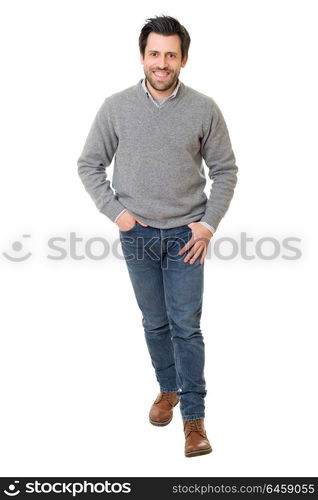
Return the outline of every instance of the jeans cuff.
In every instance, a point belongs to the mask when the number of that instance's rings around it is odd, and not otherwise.
[[[170,389],[166,388],[160,387],[160,391],[163,392],[167,393],[172,392],[176,392],[180,389],[178,388],[168,388]]]
[[[183,421],[190,421],[200,419],[204,419],[205,417],[205,415],[201,415],[195,414],[197,415],[187,416],[182,416]]]

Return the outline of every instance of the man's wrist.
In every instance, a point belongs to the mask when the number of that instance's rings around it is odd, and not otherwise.
[[[198,222],[203,225],[213,234],[215,233],[215,228],[207,223],[208,222],[200,221]]]
[[[119,213],[115,219],[114,223],[115,221],[115,224],[118,219],[127,209],[122,210],[120,213]]]

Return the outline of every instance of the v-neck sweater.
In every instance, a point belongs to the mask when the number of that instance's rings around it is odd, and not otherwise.
[[[220,108],[212,98],[195,90],[181,82],[176,96],[159,107],[154,106],[142,88],[142,79],[137,84],[111,95],[105,99],[97,112],[90,129],[81,154],[77,162],[79,175],[86,189],[101,212],[114,222],[118,215],[125,209],[142,222],[156,228],[167,229],[197,221],[203,221],[216,229],[229,207],[237,181],[238,168],[232,148],[228,130]],[[207,164],[209,177],[212,181],[209,198],[205,193],[206,178],[202,159]],[[105,170],[114,160],[112,187]]]

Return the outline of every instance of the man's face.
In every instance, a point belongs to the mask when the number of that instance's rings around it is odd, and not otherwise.
[[[153,88],[158,91],[165,91],[175,86],[179,76],[181,67],[185,67],[188,57],[187,55],[182,61],[181,56],[181,41],[178,35],[165,36],[152,32],[148,36],[147,43],[145,50],[145,55],[140,54],[140,60],[144,67],[144,72],[148,81]]]

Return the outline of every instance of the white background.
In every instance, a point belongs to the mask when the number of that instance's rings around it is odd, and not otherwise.
[[[158,3],[119,1],[31,1],[1,2],[1,188],[0,199],[1,229],[0,239],[1,307],[1,476],[317,476],[317,213],[313,201],[317,193],[317,27],[313,1],[204,0],[200,2],[162,1]],[[250,236],[249,255],[255,255],[255,242],[264,237],[276,238],[280,246],[286,237],[300,237],[301,259],[283,259],[283,248],[276,259],[212,258],[206,260],[204,306],[202,325],[206,346],[206,426],[214,453],[189,460],[183,456],[184,436],[179,408],[170,426],[158,429],[148,423],[148,410],[158,391],[143,335],[141,320],[124,261],[111,254],[103,260],[89,259],[84,250],[89,238],[102,237],[110,243],[118,241],[118,227],[98,211],[78,178],[76,164],[94,116],[105,97],[137,83],[144,76],[138,53],[138,37],[145,19],[160,14],[175,16],[188,30],[192,39],[187,66],[181,70],[180,78],[185,84],[213,97],[222,110],[228,126],[239,169],[239,180],[230,208],[213,239],[232,238],[240,244],[241,232]],[[54,237],[65,238],[66,259],[49,259],[48,239]],[[82,260],[70,257],[69,242],[72,231],[81,239],[76,249]],[[11,262],[2,252],[16,257],[31,252],[31,257],[22,262]],[[19,240],[24,246],[19,252],[11,246]],[[99,255],[97,243],[91,250]]]

